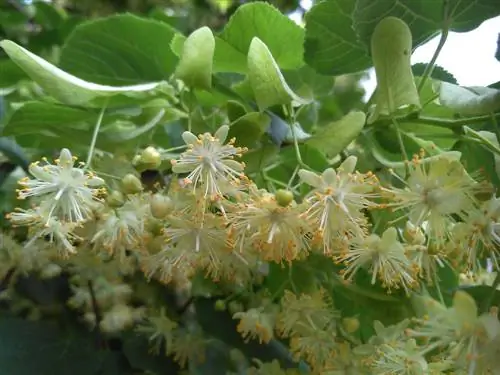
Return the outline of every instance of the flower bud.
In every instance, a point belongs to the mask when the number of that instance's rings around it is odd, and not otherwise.
[[[170,198],[161,194],[156,194],[151,197],[150,203],[150,210],[153,217],[158,219],[162,219],[171,212],[172,208],[173,208],[173,204]]]
[[[215,302],[215,310],[218,311],[225,311],[227,307],[225,301],[221,299],[220,299]]]
[[[161,165],[162,159],[161,161],[161,156],[157,149],[151,146],[150,146],[145,149],[142,152],[140,156],[140,164],[141,164],[148,169],[156,169]]]
[[[147,223],[147,227],[148,231],[152,233],[154,236],[158,236],[163,233],[162,232],[164,227],[161,221],[159,220],[154,219],[150,219]]]
[[[359,328],[360,326],[360,322],[357,318],[351,317],[347,317],[342,320],[342,324],[347,333],[352,333],[356,332]]]
[[[280,189],[275,193],[275,197],[278,204],[279,205],[283,207],[287,207],[293,200],[293,193],[287,190],[281,189]]]
[[[141,181],[134,175],[132,174],[128,174],[123,177],[122,182],[122,190],[127,194],[133,194],[141,192],[143,189]]]
[[[125,197],[123,193],[121,191],[115,190],[107,197],[107,202],[109,206],[115,208],[123,206],[125,202]]]

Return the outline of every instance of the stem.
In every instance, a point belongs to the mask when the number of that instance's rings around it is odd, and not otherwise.
[[[291,105],[289,106],[285,106],[284,108],[286,113],[287,113],[289,120],[289,124],[292,134],[294,147],[297,161],[298,165],[305,169],[312,170],[308,165],[304,163],[301,157],[301,154],[295,129],[294,125],[295,123],[295,116],[293,107]]]
[[[418,89],[419,94],[424,86],[427,80],[431,75],[435,66],[436,61],[441,51],[444,46],[448,36],[448,28],[447,26],[443,28],[439,42],[437,47],[430,61],[427,65],[425,69],[422,77],[419,84]]]
[[[410,171],[409,168],[408,162],[409,160],[408,155],[403,141],[397,120],[393,117],[392,122],[396,130],[397,137],[401,152],[402,155],[404,159],[406,173],[408,176]]]
[[[433,71],[436,61],[440,53],[446,42],[448,36],[449,30],[449,10],[448,8],[449,4],[448,0],[444,0],[443,3],[442,13],[443,19],[443,26],[439,42],[437,47],[430,61],[427,65],[425,69],[421,80],[418,87],[418,92],[420,93],[424,86],[427,80],[431,75]]]
[[[106,102],[101,110],[94,129],[87,159],[85,166],[85,169],[89,169],[91,165],[91,163],[94,153],[97,139],[98,135],[102,122],[105,111],[108,103]]]

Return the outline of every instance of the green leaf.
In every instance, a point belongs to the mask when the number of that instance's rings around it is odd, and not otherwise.
[[[334,157],[340,153],[345,148],[359,135],[365,124],[366,117],[364,113],[359,111],[352,111],[338,121],[329,124],[316,131],[311,138],[306,141],[306,144],[311,145],[330,158]]]
[[[485,20],[500,14],[500,8],[497,3],[490,0],[474,0],[470,1],[454,0],[438,0],[434,1],[422,0],[357,0],[355,10],[353,14],[354,21],[354,27],[357,31],[361,41],[368,45],[373,31],[380,20],[388,16],[399,17],[409,25],[413,36],[413,49],[427,41],[444,27],[448,27],[450,31],[465,32],[475,29]]]
[[[62,332],[55,324],[45,321],[29,321],[19,318],[0,316],[0,335],[2,342],[2,349],[0,353],[0,366],[4,374],[71,375],[114,375],[123,374],[123,370],[118,367],[118,359],[112,352],[100,351],[91,344],[95,341],[92,335],[79,332],[77,337],[72,337]],[[25,353],[30,353],[28,361]]]
[[[420,100],[411,69],[411,63],[410,59],[411,55],[412,37],[411,32],[406,23],[400,19],[393,17],[386,17],[378,24],[373,33],[371,41],[371,48],[377,81],[376,101],[375,108],[368,120],[369,124],[373,122],[381,116],[389,116],[394,115],[402,110],[410,111],[421,107]]]
[[[445,82],[438,83],[436,89],[439,93],[439,100],[440,104],[460,114],[467,115],[476,115],[492,113],[500,110],[500,90],[487,87],[464,87]]]
[[[480,176],[496,186],[500,186],[500,181],[499,176],[497,173],[494,154],[489,150],[485,148],[483,144],[474,143],[466,140],[461,140],[456,143],[454,149],[462,153],[461,162],[470,174],[481,172]]]
[[[306,100],[299,97],[290,89],[285,80],[268,47],[259,39],[256,37],[252,40],[248,54],[248,58],[249,80],[258,106],[261,111],[269,107],[276,105],[284,105],[288,104],[297,105],[307,104]]]
[[[279,154],[280,148],[274,144],[269,141],[267,142],[263,141],[261,147],[249,151],[243,154],[242,159],[246,166],[245,171],[247,174],[251,174],[258,173],[273,162],[274,162]]]
[[[328,161],[324,155],[317,149],[311,145],[307,144],[300,144],[299,149],[301,156],[303,162],[307,165],[314,170],[318,172],[322,172],[329,167]],[[283,167],[289,168],[289,171],[293,171],[297,165],[297,161],[296,154],[294,147],[290,146],[291,147],[282,148],[280,155],[283,161]]]
[[[150,352],[151,342],[143,335],[136,333],[128,333],[124,335],[123,346],[123,351],[133,369],[147,370],[157,374],[167,373],[165,374],[177,374],[180,368],[178,364],[171,358],[166,356],[161,353],[159,355],[155,355]]]
[[[62,103],[70,105],[87,105],[96,98],[110,97],[121,94],[128,95],[136,95],[142,93],[148,93],[162,86],[162,82],[157,82],[138,85],[117,87],[106,86],[85,81],[62,70],[47,61],[11,41],[5,40],[0,42],[0,45],[14,62],[18,65],[37,83],[41,86],[44,91]]]
[[[189,87],[210,90],[212,83],[212,70],[215,44],[215,40],[211,30],[207,27],[202,27],[191,34],[184,43],[181,57],[175,73],[176,77],[184,81]]]
[[[318,281],[316,277],[316,270],[309,265],[308,259],[300,261],[295,261],[291,264],[278,264],[273,262],[269,264],[269,272],[264,282],[264,286],[268,289],[269,293],[277,300],[283,296],[285,290],[293,290],[296,294],[309,293],[316,291],[318,287]],[[331,260],[322,259],[325,263]]]
[[[233,15],[222,32],[216,40],[214,71],[220,71],[247,73],[246,58],[250,45],[254,37],[258,38],[268,47],[278,66],[283,69],[297,69],[303,65],[303,48],[304,30],[273,6],[263,2],[253,2],[239,7]]]
[[[305,42],[305,62],[319,72],[330,75],[339,75],[361,71],[370,67],[371,61],[366,47],[359,41],[353,26],[353,19],[351,15],[356,6],[356,2],[352,0],[331,0],[317,3],[305,16],[306,25]]]
[[[259,140],[269,127],[271,120],[267,114],[258,112],[250,112],[240,117],[231,124],[228,135],[229,139],[234,137],[236,140],[236,144],[242,146],[251,147]]]
[[[434,65],[430,77],[441,81],[448,82],[453,84],[457,84],[456,78],[449,72],[442,67],[438,65]],[[411,66],[412,70],[414,76],[423,76],[423,75],[428,64],[424,63],[417,63]]]
[[[10,135],[17,136],[29,134],[38,134],[42,135],[51,132],[56,134],[65,128],[73,130],[80,130],[87,131],[91,129],[90,124],[96,122],[98,117],[98,112],[96,111],[73,108],[57,104],[32,101],[34,102],[27,102],[13,113],[8,120],[3,130],[5,135]]]
[[[458,274],[450,264],[444,263],[442,267],[438,266],[436,271],[437,275],[438,281],[435,286],[429,286],[427,289],[429,293],[434,299],[439,300],[441,294],[446,305],[447,306],[452,306],[453,292],[458,287],[459,283],[459,278]]]
[[[27,78],[25,72],[17,65],[13,61],[6,59],[0,59],[0,90],[12,88],[14,86],[21,80]]]
[[[174,71],[178,60],[168,46],[176,31],[167,24],[162,22],[142,18],[129,14],[121,14],[82,23],[75,28],[66,41],[61,51],[60,65],[62,69],[83,79],[105,85],[131,85],[148,82],[167,80]]]
[[[369,51],[370,39],[377,24],[385,17],[392,16],[400,18],[409,25],[413,37],[412,50],[421,45],[442,30],[443,25],[453,31],[469,31],[477,27],[485,20],[500,14],[500,8],[496,2],[489,0],[475,0],[471,1],[453,0],[333,0],[328,0],[316,4],[306,15],[305,61],[320,73],[338,75],[365,70],[370,67]]]

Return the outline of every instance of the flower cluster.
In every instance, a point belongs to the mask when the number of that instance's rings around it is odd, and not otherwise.
[[[294,196],[295,189],[262,189],[244,174],[245,164],[238,159],[247,150],[235,146],[235,139],[226,142],[230,127],[223,126],[214,134],[182,134],[188,149],[172,162],[173,177],[168,187],[145,188],[136,174],[121,175],[121,184],[105,196],[105,181],[76,163],[69,150],[64,149],[54,164],[45,161],[30,165],[31,178],[20,180],[19,199],[31,198],[32,208],[15,210],[8,217],[13,225],[30,227],[25,249],[40,248],[40,268],[55,264],[68,267],[83,265],[74,272],[81,276],[72,279],[73,294],[69,304],[84,311],[85,319],[105,331],[114,332],[131,326],[146,317],[141,329],[150,335],[157,349],[166,342],[166,355],[172,355],[182,364],[202,358],[205,339],[196,327],[180,326],[162,311],[157,314],[131,304],[132,291],[124,279],[142,272],[147,279],[189,290],[195,277],[201,274],[215,282],[229,282],[234,289],[261,283],[269,271],[269,265],[291,269],[315,256],[336,269],[335,276],[316,268],[317,281],[309,294],[279,290],[268,306],[251,305],[231,315],[238,321],[237,330],[245,339],[268,343],[277,336],[288,337],[295,360],[306,360],[314,374],[440,374],[448,370],[489,369],[498,361],[488,348],[499,340],[500,324],[494,314],[479,314],[469,296],[457,291],[452,307],[432,308],[424,317],[387,328],[375,322],[375,332],[368,340],[357,331],[360,323],[356,317],[348,318],[332,307],[337,295],[330,288],[349,288],[368,274],[368,283],[388,293],[409,296],[421,293],[427,285],[437,286],[441,269],[451,267],[465,275],[483,268],[486,261],[499,273],[498,248],[500,244],[500,200],[484,194],[484,185],[468,174],[458,159],[447,154],[432,158],[413,157],[406,179],[392,173],[394,185],[383,183],[371,172],[363,173],[356,170],[357,157],[350,155],[336,167],[319,172],[297,168],[296,175],[304,196]],[[160,153],[148,147],[141,165],[160,166]],[[34,265],[6,253],[9,263],[28,270]],[[257,372],[279,373],[275,363],[261,364]],[[98,323],[92,303],[100,305],[102,316]],[[53,261],[57,252],[72,256],[62,261]],[[388,212],[394,219],[379,219]],[[52,248],[50,255],[43,249]]]

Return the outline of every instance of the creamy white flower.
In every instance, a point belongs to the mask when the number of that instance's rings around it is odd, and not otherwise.
[[[246,149],[233,146],[235,140],[231,140],[226,144],[224,144],[228,135],[229,127],[225,125],[219,128],[213,137],[209,132],[196,137],[192,132],[184,132],[182,136],[189,149],[182,154],[178,160],[172,160],[172,170],[176,173],[189,173],[185,181],[193,184],[193,187],[203,186],[205,197],[214,198],[214,199],[223,195],[222,187],[235,182],[244,177],[243,170],[245,165],[232,159],[236,156],[240,156]]]
[[[24,187],[18,191],[18,199],[24,199],[30,197],[36,198],[48,211],[48,218],[56,217],[63,221],[78,223],[82,222],[89,216],[96,197],[102,190],[97,188],[103,185],[104,181],[91,173],[85,173],[82,168],[74,167],[75,158],[73,157],[68,149],[62,149],[59,159],[55,160],[55,165],[43,160],[48,164],[41,166],[36,162],[31,164],[29,168],[30,173],[35,178],[31,179],[25,176],[19,183]]]

